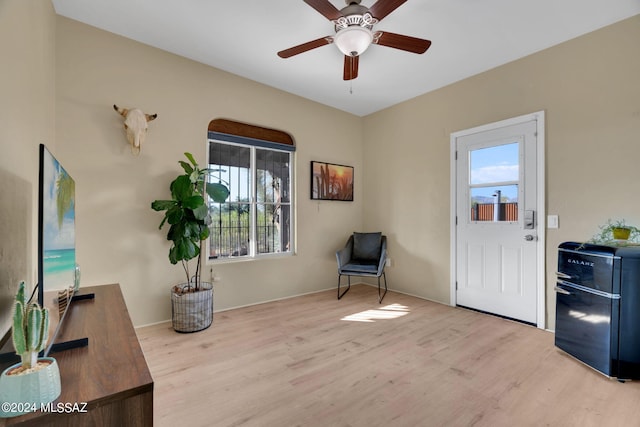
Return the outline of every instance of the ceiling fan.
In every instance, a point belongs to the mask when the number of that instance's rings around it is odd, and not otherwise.
[[[351,80],[357,78],[358,74],[359,57],[372,43],[418,54],[424,53],[431,45],[431,41],[384,31],[373,31],[373,26],[408,0],[379,0],[370,8],[360,5],[361,0],[345,0],[347,6],[339,10],[327,0],[305,0],[303,1],[334,23],[336,34],[332,36],[327,36],[292,47],[278,52],[278,57],[287,58],[326,45],[335,43],[344,56],[344,63],[343,80]]]

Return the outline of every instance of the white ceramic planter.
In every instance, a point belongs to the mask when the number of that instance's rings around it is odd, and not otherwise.
[[[20,375],[7,375],[7,373],[21,365],[21,363],[15,364],[4,370],[0,376],[0,402],[4,403],[0,409],[0,418],[14,417],[26,413],[31,412],[35,409],[40,409],[40,404],[46,404],[53,401],[59,397],[61,392],[60,374],[56,360],[50,357],[38,358],[38,361],[50,361],[50,363],[45,367],[34,372]]]

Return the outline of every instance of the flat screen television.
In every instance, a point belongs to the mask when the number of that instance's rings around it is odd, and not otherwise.
[[[44,145],[40,143],[39,150],[38,216],[37,243],[37,284],[31,296],[30,301],[36,291],[39,305],[49,308],[50,326],[49,340],[44,353],[46,357],[50,352],[87,345],[89,339],[83,338],[63,343],[54,343],[57,335],[60,330],[77,286],[75,223],[75,182],[66,170]],[[0,193],[3,197],[0,212],[7,221],[0,222],[0,231],[4,237],[0,247],[0,258],[2,270],[0,276],[0,363],[6,363],[14,360],[16,356],[10,341],[13,303],[19,282],[24,280],[30,262],[28,243],[30,236],[30,185],[0,170],[0,176],[6,184]],[[65,304],[60,304],[59,291],[70,291],[65,293]],[[91,299],[94,294],[88,294],[77,299]]]
[[[45,355],[49,352],[59,330],[69,305],[64,303],[65,310],[58,311],[57,291],[73,289],[75,284],[76,272],[75,206],[75,182],[66,170],[44,145],[40,143],[40,158],[38,224],[38,301],[41,306],[49,308],[51,323],[54,332],[50,334],[49,343]]]

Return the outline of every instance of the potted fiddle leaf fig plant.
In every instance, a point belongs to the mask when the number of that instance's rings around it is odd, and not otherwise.
[[[206,199],[207,195],[217,202],[224,202],[229,195],[229,190],[222,182],[214,183],[207,183],[208,169],[201,169],[191,153],[185,153],[188,162],[178,161],[184,172],[170,183],[171,200],[154,200],[150,206],[156,211],[164,211],[164,216],[159,226],[159,230],[166,224],[170,224],[166,239],[172,242],[169,252],[169,260],[174,265],[180,262],[184,270],[186,281],[172,287],[171,291],[172,311],[172,324],[175,331],[182,332],[195,332],[208,328],[213,320],[213,289],[211,283],[202,281],[202,264],[203,242],[209,237],[211,220]],[[191,270],[189,261],[196,259],[195,271]]]
[[[49,321],[48,310],[39,306],[37,302],[27,303],[25,296],[25,285],[22,281],[15,299],[13,320],[12,337],[16,354],[20,356],[21,362],[13,365],[4,370],[0,376],[0,401],[8,403],[0,407],[0,417],[11,417],[34,411],[58,398],[61,392],[61,387],[59,369],[56,360],[50,357],[37,357],[46,346],[49,334]]]

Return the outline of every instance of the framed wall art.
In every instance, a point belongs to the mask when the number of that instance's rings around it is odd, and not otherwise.
[[[353,188],[354,178],[354,168],[351,166],[340,165],[315,161],[311,161],[311,200],[326,200],[353,201],[354,187]]]

